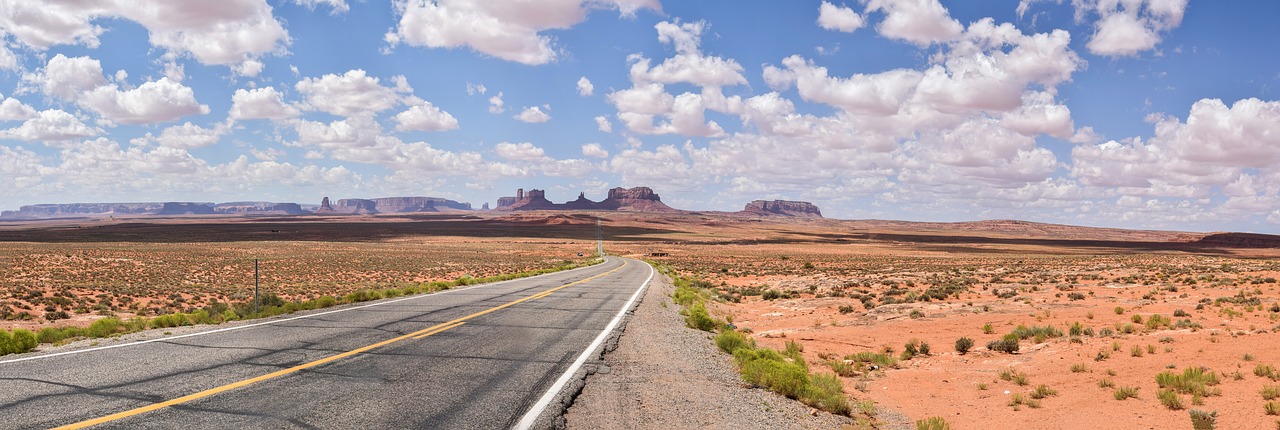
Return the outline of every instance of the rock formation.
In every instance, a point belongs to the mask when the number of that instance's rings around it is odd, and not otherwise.
[[[550,210],[592,210],[654,212],[680,212],[662,203],[659,196],[647,187],[638,187],[627,189],[618,187],[610,190],[607,198],[600,202],[595,202],[586,198],[585,193],[581,193],[576,200],[561,204],[554,203],[546,199],[544,190],[531,189],[527,193],[522,189],[518,189],[516,197],[502,197],[497,201],[497,205],[493,210],[497,211]]]
[[[432,197],[391,197],[389,198],[379,198],[371,199],[374,203],[378,212],[385,213],[402,213],[425,212],[434,212],[456,210],[472,210],[470,203],[464,203],[442,198]]]
[[[0,219],[33,219],[63,217],[71,217],[93,215],[127,215],[155,213],[163,207],[163,203],[70,203],[68,204],[41,204],[21,206],[17,211],[6,211],[0,212]]]
[[[337,212],[332,205],[328,197],[323,197],[319,208],[313,212],[316,214],[333,214]]]
[[[778,200],[769,201],[763,200],[754,200],[746,205],[743,211],[745,213],[766,216],[785,216],[798,217],[821,218],[821,212],[817,206],[809,202]]]
[[[660,197],[651,189],[647,187],[635,187],[627,189],[619,187],[610,190],[607,199],[600,204],[612,210],[646,212],[681,212],[672,208],[661,202]]]
[[[489,203],[488,202],[484,202],[482,205],[481,210],[484,211],[489,211],[490,209]]]
[[[214,213],[225,214],[258,215],[300,215],[310,213],[310,212],[303,210],[301,206],[295,203],[250,202],[230,202],[213,205]]]
[[[202,215],[215,214],[213,203],[176,202],[167,202],[163,204],[163,207],[155,214],[160,215],[178,215],[195,214]]]
[[[355,214],[376,214],[378,211],[376,204],[373,200],[365,199],[340,199],[336,202],[335,209],[338,213]]]

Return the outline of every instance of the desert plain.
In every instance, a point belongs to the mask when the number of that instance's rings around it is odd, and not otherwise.
[[[1190,428],[1188,409],[1216,411],[1219,428],[1275,428],[1280,412],[1280,240],[1273,236],[1103,229],[1005,221],[923,223],[758,217],[692,213],[560,212],[350,216],[65,219],[0,224],[0,326],[7,329],[89,324],[99,318],[145,316],[192,311],[216,302],[234,304],[252,297],[254,259],[260,261],[262,290],[292,300],[550,267],[592,259],[599,218],[607,253],[646,259],[709,286],[714,298],[710,310],[762,345],[782,350],[789,341],[800,346],[812,372],[837,374],[852,403],[898,412],[912,421],[940,416],[954,428]],[[856,421],[873,428],[888,425],[871,413]],[[963,337],[973,342],[963,353],[956,342]]]

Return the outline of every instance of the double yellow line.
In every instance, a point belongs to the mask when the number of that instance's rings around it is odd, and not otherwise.
[[[420,339],[463,325],[465,321],[525,302],[545,297],[559,290],[590,281],[613,273],[625,267],[626,261],[623,265],[606,272],[577,281],[543,291],[529,296],[408,334],[316,360],[256,377],[239,381],[169,400],[105,416],[62,426],[57,429],[80,429],[121,419],[189,402],[303,370],[372,350],[377,348],[408,339]]]

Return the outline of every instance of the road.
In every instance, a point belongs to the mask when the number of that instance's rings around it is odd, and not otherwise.
[[[242,327],[119,347],[87,350],[56,356],[0,357],[0,428],[48,428],[60,426],[106,428],[374,428],[500,429],[513,427],[611,322],[653,274],[645,263],[611,256],[605,263],[587,268],[433,294],[386,300]]]

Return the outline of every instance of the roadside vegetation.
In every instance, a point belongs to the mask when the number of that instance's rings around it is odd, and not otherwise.
[[[784,351],[758,346],[750,336],[738,330],[727,320],[711,315],[707,308],[707,302],[712,298],[713,288],[707,281],[682,277],[663,265],[655,264],[659,271],[671,277],[676,288],[672,298],[674,302],[685,307],[682,311],[687,327],[716,333],[715,344],[720,350],[733,356],[744,381],[754,386],[770,390],[818,409],[840,415],[852,416],[853,409],[837,376],[833,374],[811,372],[802,354],[803,346],[796,342],[788,342]]]
[[[24,329],[16,329],[12,331],[0,330],[0,355],[29,352],[33,350],[40,344],[52,344],[57,345],[80,339],[113,337],[145,330],[205,324],[218,324],[237,320],[262,318],[302,311],[381,299],[438,292],[462,286],[511,280],[577,268],[597,264],[603,260],[593,260],[583,263],[565,262],[556,267],[489,276],[477,278],[466,276],[450,281],[435,281],[397,288],[359,290],[340,296],[327,295],[308,300],[288,301],[272,293],[260,295],[256,313],[252,299],[232,305],[217,301],[191,313],[173,313],[149,317],[136,317],[125,319],[109,316],[96,320],[87,327],[64,326],[58,327],[45,327],[34,333]]]

